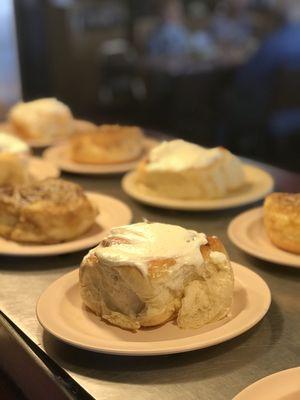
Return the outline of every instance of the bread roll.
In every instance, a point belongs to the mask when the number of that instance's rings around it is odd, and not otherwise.
[[[9,121],[18,135],[26,139],[49,139],[66,136],[72,133],[74,129],[73,124],[73,117],[69,108],[64,104],[54,98],[43,98],[34,101],[17,103],[9,112]]]
[[[63,242],[77,237],[85,232],[91,227],[94,222],[98,212],[93,206],[88,199],[80,186],[60,179],[46,179],[46,180],[23,186],[17,188],[10,186],[0,188],[0,235],[8,239],[19,242],[38,243],[43,243],[45,244]]]
[[[28,162],[29,148],[27,144],[18,138],[8,133],[0,131],[0,186],[7,185],[18,185],[23,184],[28,182],[29,180]]]
[[[169,142],[164,142],[150,151],[147,160],[141,163],[137,171],[137,183],[153,193],[169,198],[184,199],[204,199],[224,197],[231,192],[242,187],[245,183],[245,176],[240,160],[225,149],[220,147],[211,149],[207,149],[197,145],[180,140],[174,140]]]
[[[300,254],[300,193],[295,194],[287,193],[272,193],[266,197],[264,204],[264,225],[267,233],[271,241],[278,247],[284,250],[298,254]]]
[[[215,237],[208,237],[204,234],[173,225],[144,222],[112,229],[108,236],[95,248],[91,250],[83,260],[80,269],[80,285],[83,302],[94,312],[103,319],[124,329],[137,330],[142,327],[159,325],[174,318],[180,328],[199,328],[206,324],[223,318],[229,314],[233,296],[233,274],[229,259],[221,242]]]
[[[88,164],[107,164],[131,161],[139,157],[142,153],[144,149],[144,137],[142,131],[138,127],[134,127],[113,125],[103,125],[94,130],[73,136],[71,139],[70,146],[70,155],[72,160],[79,163]]]

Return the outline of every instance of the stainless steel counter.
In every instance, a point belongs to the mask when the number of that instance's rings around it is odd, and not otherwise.
[[[172,223],[219,236],[229,251],[232,260],[240,263],[259,273],[269,285],[272,293],[272,304],[265,318],[256,326],[246,333],[225,343],[210,348],[177,355],[148,357],[122,357],[98,354],[78,349],[60,342],[42,329],[35,316],[35,305],[40,294],[57,278],[78,266],[85,252],[44,258],[24,258],[0,257],[0,308],[27,336],[45,352],[79,384],[96,399],[109,400],[129,399],[134,400],[180,399],[191,400],[230,400],[243,388],[254,381],[274,372],[300,365],[300,270],[264,262],[247,255],[230,243],[226,233],[227,226],[231,219],[242,211],[255,205],[232,210],[213,212],[180,212],[157,209],[141,205],[127,197],[120,188],[120,177],[86,177],[71,175],[63,176],[81,184],[85,189],[97,191],[119,198],[129,205],[133,212],[135,222],[144,217],[151,221],[158,221]],[[282,190],[300,191],[300,177],[274,168],[268,168],[277,181],[277,189]]]

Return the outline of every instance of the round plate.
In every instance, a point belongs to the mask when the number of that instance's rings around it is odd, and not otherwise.
[[[28,167],[30,176],[37,180],[42,180],[48,178],[56,178],[60,176],[60,172],[54,164],[41,158],[35,157],[30,157]]]
[[[226,341],[243,333],[260,321],[266,313],[270,305],[271,297],[269,289],[265,282],[256,274],[250,270],[235,263],[232,263],[235,276],[234,298],[230,317],[208,325],[200,329],[180,329],[172,321],[155,328],[142,329],[135,333],[122,329],[106,323],[85,307],[82,302],[79,291],[78,270],[73,271],[63,276],[49,286],[39,299],[37,306],[37,316],[42,326],[53,335],[65,342],[92,351],[123,355],[154,355],[178,353],[204,348]]]
[[[242,213],[232,220],[228,228],[228,236],[235,245],[249,254],[264,260],[279,264],[300,268],[300,256],[280,249],[278,248],[270,241],[264,228],[263,219],[263,208],[259,207]]]
[[[213,210],[230,208],[247,204],[257,201],[264,197],[273,190],[274,183],[273,178],[266,172],[259,168],[249,165],[244,165],[243,167],[245,171],[247,181],[247,185],[240,190],[237,190],[222,198],[214,199],[206,199],[192,200],[172,199],[160,196],[151,191],[143,185],[136,182],[137,174],[134,170],[123,177],[122,184],[123,190],[131,197],[145,204],[157,207],[172,209],[196,211],[205,210]]]
[[[251,400],[255,399],[260,400],[260,399],[267,400],[300,400],[300,367],[280,371],[274,374],[268,376],[256,382],[245,389],[236,396],[233,400]]]
[[[22,140],[26,141],[27,144],[33,149],[43,149],[50,146],[56,145],[66,139],[64,138],[66,137],[57,137],[55,138],[44,138],[30,139],[26,139],[22,138]]]
[[[0,254],[19,256],[46,256],[55,255],[77,251],[89,248],[96,246],[112,227],[121,225],[125,225],[131,222],[132,216],[130,209],[123,203],[118,200],[111,197],[90,192],[87,192],[88,197],[99,210],[99,215],[97,216],[95,224],[90,229],[90,230],[78,238],[70,241],[56,244],[44,244],[40,245],[19,243],[0,238]]]
[[[145,141],[145,149],[142,155],[137,159],[133,161],[123,163],[109,164],[96,165],[92,164],[82,164],[72,161],[69,154],[69,144],[65,142],[61,144],[50,148],[46,150],[43,154],[45,158],[53,163],[62,170],[68,172],[82,174],[110,174],[123,173],[128,171],[134,169],[141,160],[150,149],[159,143],[158,141],[153,139],[147,138]]]

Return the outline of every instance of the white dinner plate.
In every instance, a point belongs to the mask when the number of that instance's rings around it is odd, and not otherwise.
[[[59,168],[64,171],[72,173],[83,174],[93,174],[97,175],[102,174],[110,174],[123,173],[131,170],[135,168],[139,162],[143,159],[149,150],[154,147],[159,143],[156,139],[146,138],[145,141],[145,149],[141,156],[137,159],[133,161],[113,164],[104,164],[100,165],[88,164],[83,164],[72,161],[70,157],[70,148],[68,142],[64,142],[48,149],[43,153],[43,157],[53,163]]]
[[[89,231],[77,238],[66,242],[55,244],[27,244],[19,243],[2,238],[0,238],[0,254],[4,255],[21,256],[47,256],[73,252],[89,248],[96,246],[112,227],[116,226],[130,224],[133,215],[127,205],[116,199],[111,197],[90,192],[87,192],[88,197],[99,210],[99,214],[96,219],[95,224],[91,227]]]
[[[36,180],[42,180],[48,178],[56,178],[60,176],[60,172],[58,168],[50,162],[41,158],[37,157],[31,157],[29,158],[28,169],[29,173],[32,178]]]
[[[84,349],[99,352],[123,355],[154,355],[178,353],[204,348],[226,341],[239,335],[251,328],[261,320],[268,310],[271,299],[270,290],[262,278],[252,271],[236,263],[232,263],[235,277],[234,298],[231,312],[231,316],[215,323],[211,323],[200,329],[181,329],[172,321],[158,327],[141,329],[137,332],[127,331],[109,324],[103,321],[84,306],[79,293],[78,270],[73,271],[63,276],[50,285],[43,293],[37,302],[37,317],[42,326],[53,335],[65,342]]]
[[[256,382],[249,386],[237,395],[233,400],[300,400],[300,367],[296,367],[278,372],[268,376]]]
[[[134,171],[130,172],[123,177],[122,182],[122,188],[131,197],[145,204],[157,207],[172,209],[196,211],[205,210],[213,210],[230,208],[245,205],[260,200],[273,190],[274,182],[272,176],[260,168],[252,166],[244,163],[243,167],[245,171],[247,183],[242,189],[237,190],[222,198],[212,199],[183,200],[179,199],[172,199],[160,196],[155,193],[143,185],[137,182],[137,173]]]
[[[242,213],[232,220],[228,228],[228,234],[231,241],[238,247],[247,253],[258,258],[275,263],[293,267],[300,268],[300,256],[280,249],[271,242],[265,230],[263,222],[263,207],[258,207]]]

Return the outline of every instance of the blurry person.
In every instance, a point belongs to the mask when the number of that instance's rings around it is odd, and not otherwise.
[[[241,71],[238,78],[238,84],[250,88],[253,84],[261,86],[261,84],[266,85],[270,85],[270,74],[282,67],[287,67],[292,68],[300,66],[300,2],[297,0],[285,0],[279,1],[277,3],[278,10],[284,13],[283,23],[279,29],[268,36],[247,64]]]
[[[286,99],[286,104],[274,105],[274,97],[281,98],[277,89],[281,86],[289,97],[289,93],[295,92],[292,87],[300,84],[300,3],[296,0],[277,0],[276,4],[277,10],[283,14],[283,22],[280,28],[269,35],[249,61],[239,72],[235,84],[234,95],[230,100],[226,129],[223,133],[223,139],[228,142],[229,137],[234,150],[252,155],[265,155],[269,152],[274,154],[275,148],[270,152],[268,139],[272,139],[274,144],[283,141],[279,139],[295,133],[299,141],[300,125],[300,90],[297,98]],[[288,77],[291,70],[297,81],[286,80],[283,85],[282,76]]]
[[[160,20],[150,36],[148,43],[148,52],[150,56],[177,55],[185,53],[188,49],[188,43],[189,37],[188,32],[184,25],[184,12],[182,3],[178,0],[166,0],[160,7],[160,14],[159,16]]]
[[[232,44],[241,44],[247,40],[251,34],[251,26],[247,11],[248,0],[223,0],[216,6],[215,14],[211,20],[210,31],[211,33],[217,41]]]

